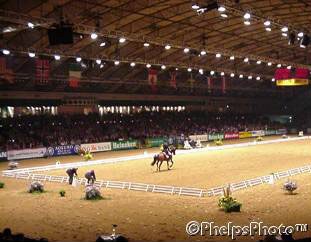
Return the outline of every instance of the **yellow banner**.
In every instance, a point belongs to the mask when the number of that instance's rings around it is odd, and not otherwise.
[[[252,137],[252,133],[250,132],[239,132],[239,137],[240,139],[244,138],[248,138]]]
[[[307,79],[301,79],[293,78],[291,79],[277,80],[276,85],[279,86],[296,86],[307,85],[309,84],[309,80]]]

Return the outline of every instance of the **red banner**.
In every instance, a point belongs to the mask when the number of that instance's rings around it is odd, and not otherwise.
[[[309,70],[304,68],[296,68],[295,78],[308,79],[309,77]]]
[[[156,92],[157,90],[157,70],[151,69],[148,72],[148,77],[149,85],[151,86],[152,92]]]
[[[289,79],[291,75],[291,70],[286,68],[280,68],[276,70],[275,73],[274,77],[276,80]]]
[[[36,80],[37,84],[45,85],[48,84],[49,80],[50,66],[49,60],[43,59],[36,59]]]
[[[239,133],[238,132],[234,133],[236,132],[228,132],[224,134],[224,139],[238,139],[239,137]]]
[[[176,89],[177,88],[176,73],[177,72],[173,71],[171,72],[170,73],[170,86]]]
[[[207,79],[208,90],[210,91],[212,88],[212,79],[213,78],[209,77]]]
[[[0,57],[0,79],[4,79],[5,81],[9,83],[13,83],[14,77],[13,71],[9,68],[7,66],[6,59],[4,57]]]

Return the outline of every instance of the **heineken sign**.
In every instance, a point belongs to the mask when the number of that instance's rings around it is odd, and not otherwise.
[[[135,140],[129,140],[127,141],[120,141],[112,142],[112,150],[121,150],[132,149],[137,148],[137,141]]]

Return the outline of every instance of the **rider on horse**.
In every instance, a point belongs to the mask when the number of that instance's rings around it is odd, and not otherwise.
[[[169,146],[165,143],[165,144],[162,145],[161,150],[162,152],[166,157],[168,159],[173,155],[171,154]]]

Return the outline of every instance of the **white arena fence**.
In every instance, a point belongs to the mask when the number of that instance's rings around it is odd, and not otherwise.
[[[70,163],[56,165],[51,165],[34,167],[1,171],[4,173],[29,173],[43,171],[72,168],[73,167],[79,167],[96,165],[114,163],[127,161],[134,160],[150,158],[152,159],[156,153],[146,153],[148,154],[137,155],[131,156],[97,160],[85,161]],[[265,141],[261,141],[257,142],[257,141],[235,144],[219,146],[210,147],[202,148],[187,150],[176,150],[177,155],[194,153],[212,151],[223,150],[228,149],[245,147],[283,142],[311,139],[311,136],[306,136],[304,137],[298,137],[282,139],[278,139]]]
[[[205,189],[186,187],[178,187],[161,185],[138,183],[118,181],[109,181],[99,180],[95,182],[95,185],[102,188],[123,189],[135,191],[140,191],[158,193],[165,193],[165,194],[201,197],[206,196],[219,196],[223,195],[223,189],[227,186],[221,186],[209,189]],[[289,170],[273,173],[269,175],[246,180],[239,182],[230,184],[231,191],[235,191],[271,182],[271,177],[273,180],[277,180],[304,173],[311,173],[311,165],[295,168]],[[43,174],[21,173],[8,172],[4,172],[1,174],[5,177],[9,177],[18,179],[22,179],[40,181],[44,181],[62,183],[68,182],[68,177],[64,176],[56,176]],[[87,185],[87,181],[84,177],[78,180],[79,184],[83,185]]]

